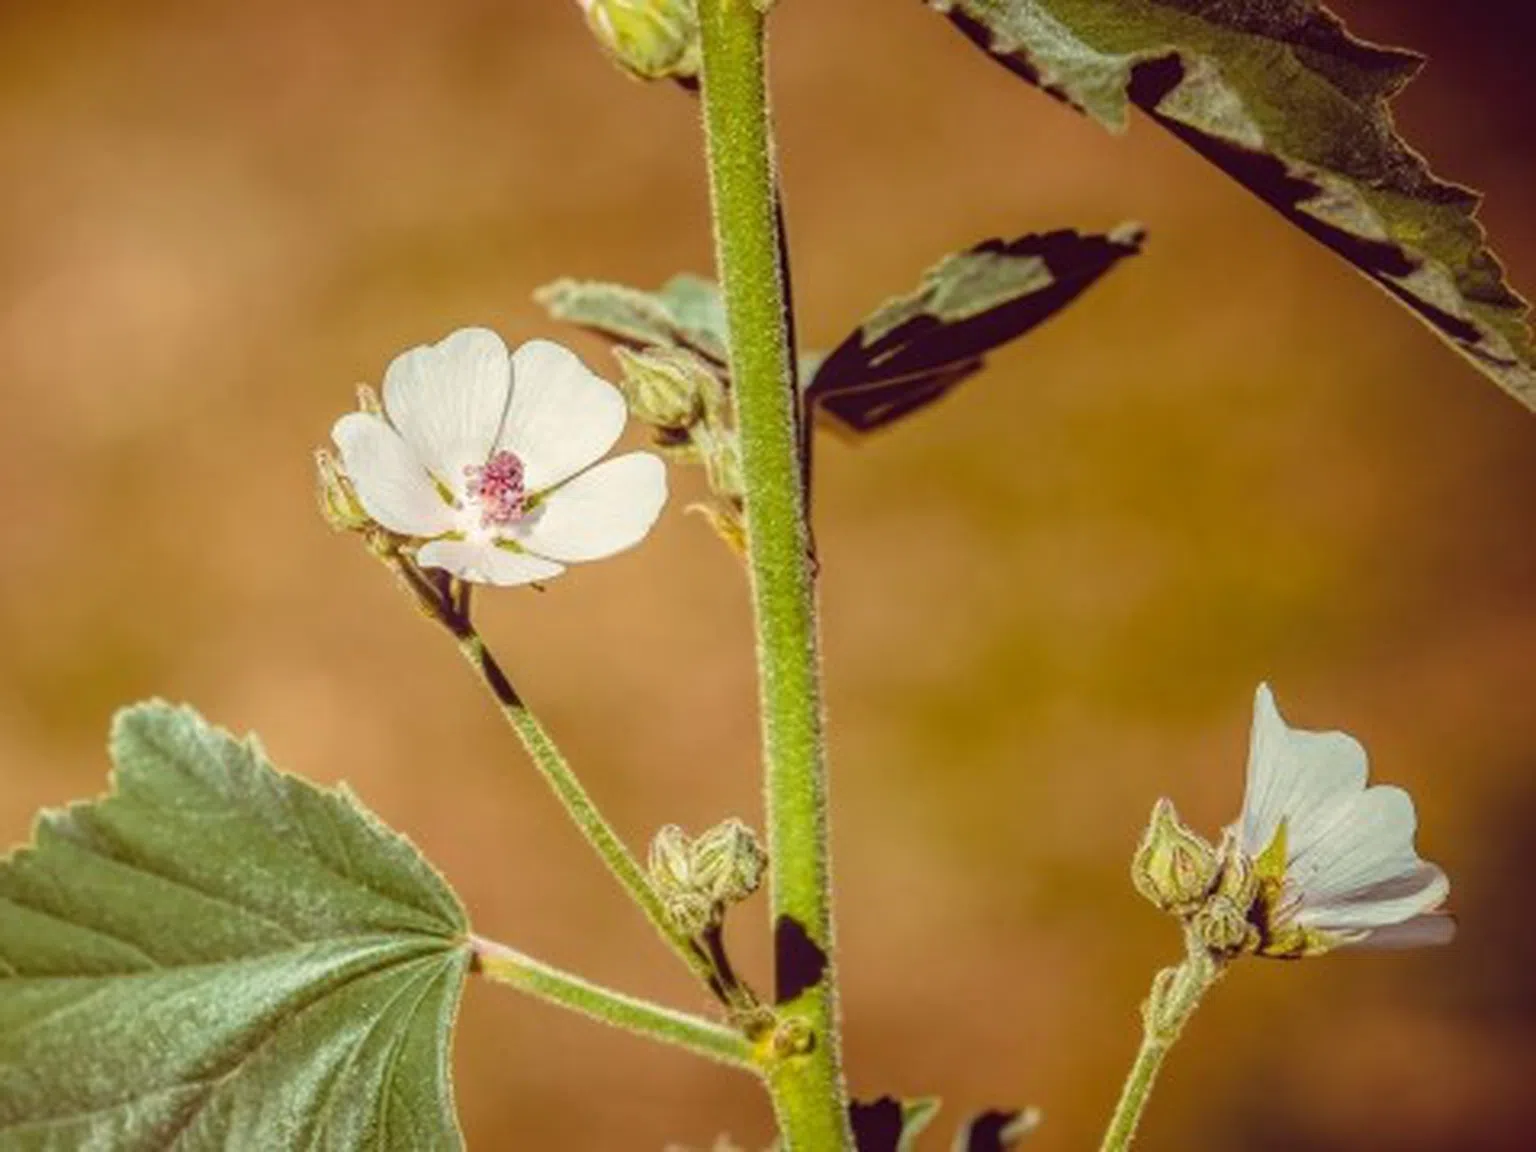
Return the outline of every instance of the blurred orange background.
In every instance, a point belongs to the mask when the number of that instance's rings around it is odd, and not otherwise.
[[[944,253],[998,233],[1143,220],[1149,250],[943,405],[857,448],[825,439],[818,470],[841,964],[851,1082],[857,1094],[941,1094],[949,1115],[1003,1103],[1042,1105],[1041,1151],[1093,1146],[1137,1041],[1137,1005],[1155,968],[1177,955],[1177,933],[1130,889],[1126,863],[1154,798],[1164,793],[1208,833],[1237,813],[1253,686],[1268,677],[1292,723],[1359,734],[1379,778],[1409,787],[1420,804],[1422,851],[1451,872],[1462,937],[1437,953],[1241,965],[1211,998],[1171,1060],[1143,1132],[1147,1149],[1518,1149],[1536,1140],[1536,929],[1527,888],[1536,869],[1536,535],[1536,422],[1365,281],[1144,120],[1119,140],[1012,79],[916,2],[786,0],[775,17],[774,74],[803,339],[821,348]],[[694,108],[678,90],[632,84],[600,58],[571,3],[97,2],[0,7],[0,510],[11,534],[0,574],[0,839],[22,840],[35,809],[100,790],[111,709],[147,694],[190,700],[226,727],[259,730],[279,764],[324,782],[344,779],[447,872],[483,933],[622,988],[704,1010],[701,997],[589,857],[443,637],[418,620],[382,570],[314,513],[310,451],[396,352],[470,322],[569,340],[606,372],[605,347],[543,320],[529,292],[561,274],[656,285],[676,270],[709,271],[706,192]],[[644,548],[531,591],[482,596],[485,630],[608,812],[638,848],[666,821],[696,829],[733,813],[760,824],[750,623],[741,572],[699,519],[681,514],[699,481],[676,472],[674,505]],[[458,1103],[473,1148],[643,1149],[769,1139],[768,1109],[752,1082],[495,989],[470,986],[457,1042]],[[1426,48],[1437,59],[1400,103],[1400,121],[1443,173],[1490,190],[1485,220],[1518,285],[1536,287],[1527,24],[1490,4],[1476,25],[1435,2],[1342,4],[1362,34]],[[733,921],[737,958],[766,986],[762,898]]]

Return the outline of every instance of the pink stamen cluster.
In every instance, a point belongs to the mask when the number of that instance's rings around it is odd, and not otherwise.
[[[497,451],[483,466],[470,465],[465,468],[469,497],[481,506],[481,525],[485,528],[507,525],[519,519],[524,512],[527,498],[524,485],[524,468],[520,459],[510,451]]]

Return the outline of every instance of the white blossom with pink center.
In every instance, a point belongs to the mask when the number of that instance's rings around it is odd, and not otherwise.
[[[468,327],[434,345],[412,348],[391,362],[383,383],[384,416],[355,412],[339,419],[331,432],[361,505],[371,518],[390,531],[422,540],[416,556],[422,566],[443,569],[464,580],[508,586],[546,580],[563,572],[566,563],[600,559],[634,546],[649,532],[667,498],[665,467],[656,455],[639,451],[599,462],[617,441],[626,421],[626,406],[620,391],[588,370],[573,352],[554,342],[534,339],[511,352],[493,331]]]

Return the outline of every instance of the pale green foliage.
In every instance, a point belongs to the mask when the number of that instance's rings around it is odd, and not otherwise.
[[[464,913],[451,890],[409,843],[383,826],[346,792],[329,792],[272,769],[254,739],[242,742],[205,724],[193,711],[155,703],[120,713],[112,734],[113,790],[105,797],[41,815],[33,842],[0,862],[0,1147],[22,1149],[165,1149],[288,1148],[437,1150],[460,1148],[447,1063],[450,1031],[469,960]]]
[[[847,433],[871,432],[929,405],[984,368],[986,354],[1029,333],[1065,308],[1124,259],[1139,252],[1145,235],[1139,225],[1126,223],[1105,234],[1061,230],[986,241],[945,257],[925,272],[915,289],[884,302],[827,355],[800,353],[799,372],[810,409]],[[554,317],[592,329],[626,346],[685,347],[715,362],[724,377],[724,315],[717,285],[693,275],[678,275],[655,294],[616,284],[560,280],[537,291],[536,297]]]
[[[1112,128],[1122,128],[1134,103],[1314,237],[1333,249],[1417,314],[1428,326],[1530,408],[1536,408],[1536,349],[1524,321],[1526,304],[1507,284],[1474,216],[1477,194],[1439,179],[1394,130],[1387,102],[1417,72],[1421,57],[1353,38],[1333,15],[1312,0],[928,0],[1008,67]]]
[[[710,280],[688,274],[678,274],[654,293],[609,283],[560,279],[537,290],[534,297],[557,319],[595,330],[629,346],[689,347],[719,365],[725,364],[727,340],[725,312],[718,286]]]

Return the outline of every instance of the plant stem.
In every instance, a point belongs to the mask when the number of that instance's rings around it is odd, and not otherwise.
[[[598,1021],[658,1041],[679,1047],[717,1062],[756,1073],[761,1069],[751,1042],[739,1032],[716,1023],[602,987],[535,960],[501,944],[471,936],[476,971],[493,982],[505,984]]]
[[[766,91],[763,0],[698,0],[703,60],[702,87],[717,255],[728,319],[731,375],[740,439],[762,710],[771,897],[776,945],[776,986],[781,1035],[794,1036],[768,1074],[785,1147],[793,1152],[829,1152],[850,1147],[833,967],[826,778],[814,588],[797,440],[798,397],[793,394]]]
[[[1101,1152],[1122,1152],[1131,1146],[1140,1120],[1164,1060],[1206,992],[1221,975],[1221,965],[1203,948],[1191,940],[1187,958],[1179,965],[1161,970],[1154,980],[1152,990],[1143,1006],[1143,1040],[1126,1080],[1101,1146]]]
[[[705,953],[674,926],[646,873],[591,798],[543,726],[527,706],[472,623],[467,585],[436,581],[396,548],[376,549],[427,615],[449,632],[466,661],[494,699],[504,719],[520,739],[533,762],[581,833],[659,934],[718,997],[728,1003],[717,974]]]

